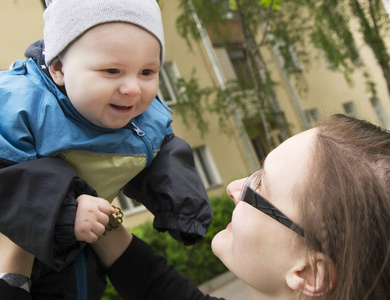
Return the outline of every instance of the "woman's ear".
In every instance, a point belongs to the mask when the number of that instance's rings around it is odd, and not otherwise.
[[[64,78],[63,65],[60,59],[58,57],[54,59],[53,59],[49,67],[49,71],[55,83],[59,86],[64,86],[65,83]]]
[[[314,260],[314,265],[312,262],[304,261],[297,262],[297,264],[287,273],[286,278],[286,282],[290,289],[300,292],[308,296],[320,296],[331,291],[334,287],[336,283],[336,268],[334,263],[331,258],[325,257],[322,253],[316,252]],[[328,271],[328,284],[325,283],[326,276],[325,275]],[[329,264],[328,265],[328,270],[325,270],[325,263]]]

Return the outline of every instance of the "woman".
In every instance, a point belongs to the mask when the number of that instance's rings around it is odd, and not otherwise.
[[[334,115],[317,127],[299,134],[287,140],[268,155],[261,169],[248,178],[232,182],[227,188],[227,193],[236,204],[231,223],[213,238],[212,247],[214,254],[235,274],[246,283],[254,299],[307,299],[311,298],[339,300],[372,299],[389,299],[390,287],[390,134],[371,124],[340,115]],[[121,227],[109,232],[92,245],[106,267],[111,281],[124,299],[217,299],[203,294],[147,245]]]
[[[254,187],[258,186],[256,191],[269,201],[298,225],[291,224],[300,233],[304,232],[304,237],[258,213],[248,205],[242,205],[238,202],[242,181],[229,184],[228,193],[237,205],[232,218],[232,226],[218,234],[213,241],[213,251],[231,271],[247,283],[254,299],[293,299],[293,294],[319,297],[325,299],[390,299],[390,134],[370,124],[340,115],[336,115],[313,129],[300,134],[288,140],[269,154],[264,163],[262,174],[258,173],[252,181]]]
[[[212,251],[230,270],[246,283],[254,299],[304,299],[308,298],[327,299],[390,299],[390,134],[371,124],[341,115],[335,115],[314,128],[290,138],[270,153],[264,162],[262,171],[256,171],[250,178],[232,182],[227,188],[227,192],[236,205],[231,222],[226,229],[217,234],[212,241]],[[101,250],[115,247],[104,237],[94,244],[95,249],[109,268],[109,276],[125,299],[216,299],[204,295],[179,274],[160,257],[155,255],[149,247],[136,238],[131,241],[131,235],[123,244],[124,254],[117,260],[118,254],[110,254]],[[111,234],[120,235],[120,231],[110,231]]]

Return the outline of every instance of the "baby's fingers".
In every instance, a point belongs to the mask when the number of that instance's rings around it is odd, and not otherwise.
[[[109,220],[109,215],[105,214],[107,213],[101,212],[97,215],[97,222],[104,226],[106,226],[108,224]],[[111,214],[110,212],[109,214]]]
[[[100,198],[98,198],[102,201],[99,201],[98,206],[99,211],[100,211],[106,215],[108,216],[115,212],[115,210],[107,200]]]

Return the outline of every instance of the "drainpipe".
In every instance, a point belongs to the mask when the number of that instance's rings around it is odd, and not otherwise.
[[[274,45],[272,48],[280,69],[282,73],[283,78],[286,84],[296,110],[298,113],[302,122],[305,131],[306,130],[312,128],[308,125],[300,104],[299,99],[292,84],[286,71],[283,64],[278,48]]]
[[[283,63],[282,60],[278,47],[274,44],[272,47],[272,50],[275,56],[280,69],[284,80],[287,85],[288,90],[291,97],[296,110],[302,122],[305,131],[306,130],[311,128],[309,124],[307,122],[301,107],[299,99],[291,82]],[[273,40],[274,38],[273,36],[268,29],[269,29],[267,23],[263,21],[263,26],[267,33],[267,36],[269,40]],[[265,20],[264,19],[261,13],[259,13],[259,18],[263,20]],[[390,1],[390,0],[382,0],[385,1]]]
[[[217,63],[213,49],[212,44],[207,34],[203,28],[200,20],[197,14],[193,5],[192,0],[188,0],[189,6],[192,12],[192,16],[195,22],[198,29],[204,46],[211,63],[216,76],[222,90],[226,90],[226,85],[221,72]],[[242,121],[236,112],[234,106],[231,101],[230,97],[227,98],[229,108],[233,116],[235,124],[237,128],[246,152],[247,156],[249,159],[251,166],[254,171],[258,169],[259,167],[254,156],[247,138],[246,132],[243,127]]]

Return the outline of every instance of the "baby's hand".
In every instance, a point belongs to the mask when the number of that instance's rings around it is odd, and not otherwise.
[[[75,234],[76,240],[81,241],[85,241],[89,243],[95,242],[105,231],[105,227],[109,220],[109,215],[115,212],[115,211],[111,205],[107,200],[101,198],[95,197],[88,195],[84,194],[77,197],[78,206],[76,214],[75,223]]]

